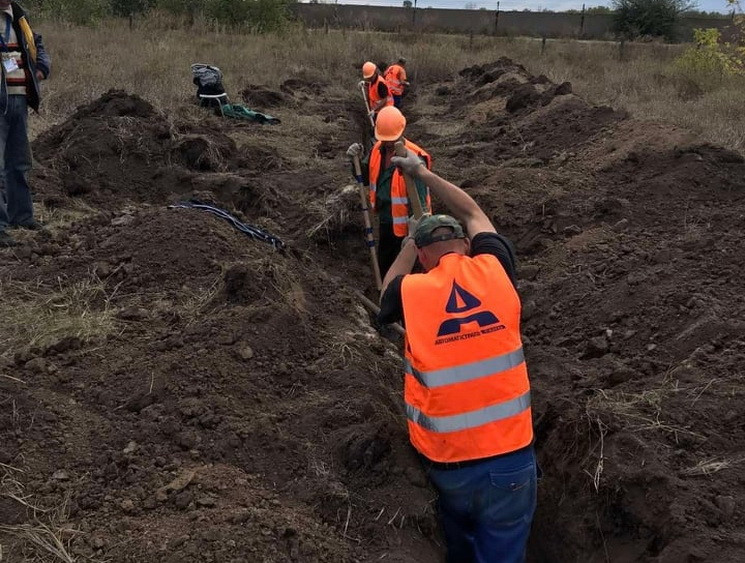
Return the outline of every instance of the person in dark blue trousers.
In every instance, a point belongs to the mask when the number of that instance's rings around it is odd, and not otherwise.
[[[23,9],[15,2],[0,0],[0,57],[2,61],[0,83],[0,246],[14,246],[15,240],[5,231],[9,226],[37,230],[42,226],[34,219],[31,192],[28,183],[28,174],[32,164],[31,151],[28,136],[27,118],[29,107],[38,111],[40,99],[40,82],[48,77],[50,70],[50,59],[44,48],[41,36],[32,32]]]
[[[521,306],[517,288],[513,245],[496,231],[490,220],[467,193],[428,170],[410,149],[405,157],[393,157],[391,162],[412,179],[424,182],[454,216],[439,214],[410,220],[401,251],[384,278],[378,320],[381,324],[399,322],[405,326],[404,396],[410,441],[421,458],[428,476],[439,495],[439,516],[447,545],[447,563],[521,563],[524,559],[532,521],[536,509],[538,469],[534,452],[530,385],[520,331]],[[425,273],[411,273],[417,260]]]
[[[524,552],[537,502],[537,468],[534,451],[531,447],[522,451],[475,464],[449,467],[424,462],[428,477],[439,492],[438,505],[440,518],[448,549],[448,563],[476,562],[480,563],[524,561]]]

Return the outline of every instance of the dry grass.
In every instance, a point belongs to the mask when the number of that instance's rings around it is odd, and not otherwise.
[[[663,402],[675,393],[689,391],[679,387],[677,381],[668,378],[658,387],[649,389],[636,393],[631,393],[615,390],[598,390],[596,394],[587,401],[586,410],[589,420],[595,420],[599,424],[613,418],[623,427],[633,432],[656,431],[672,434],[676,440],[678,435],[683,434],[703,438],[703,436],[677,424],[666,421]]]
[[[68,228],[73,224],[85,218],[97,215],[100,212],[81,199],[75,198],[70,201],[65,207],[58,207],[52,208],[40,203],[34,203],[34,216],[48,228],[54,231]]]
[[[184,326],[188,327],[202,319],[204,313],[220,289],[224,274],[222,273],[213,279],[212,283],[208,287],[191,290],[186,289],[182,290],[181,299],[175,308],[178,312],[184,322]]]
[[[515,59],[536,74],[545,74],[555,81],[572,81],[575,91],[593,103],[628,109],[638,118],[665,120],[700,132],[707,140],[745,151],[745,116],[741,110],[745,101],[743,83],[733,78],[701,87],[672,70],[672,61],[685,47],[656,44],[626,44],[622,61],[617,43],[591,41],[549,40],[542,55],[540,40],[521,38],[473,37],[430,34],[385,34],[373,32],[306,30],[295,27],[286,32],[261,36],[209,31],[199,25],[193,29],[172,28],[171,22],[152,19],[139,22],[133,31],[124,22],[111,21],[94,28],[80,29],[51,22],[38,24],[54,60],[53,78],[47,83],[43,114],[31,120],[33,134],[66,117],[77,105],[91,101],[110,88],[121,88],[139,94],[159,107],[172,109],[194,98],[189,65],[194,62],[207,62],[218,65],[224,72],[226,88],[234,98],[250,83],[275,87],[291,76],[325,82],[353,91],[360,74],[355,66],[366,60],[391,60],[401,54],[409,59],[414,84],[448,79],[465,66],[492,61],[503,55]]]
[[[8,358],[16,352],[36,346],[43,347],[54,343],[66,337],[77,337],[84,341],[102,337],[117,331],[117,324],[114,317],[114,311],[110,304],[111,295],[107,294],[104,284],[98,279],[93,277],[67,285],[58,280],[58,287],[53,290],[48,288],[10,281],[0,281],[0,293],[3,297],[3,322],[0,328],[0,357]]]
[[[317,217],[317,221],[307,230],[307,237],[318,240],[331,240],[331,236],[340,234],[352,225],[357,226],[360,222],[360,200],[359,189],[357,185],[347,185],[340,190],[329,195],[323,200],[315,199],[308,204],[307,211],[310,216]]]
[[[720,471],[731,468],[743,462],[744,458],[736,459],[724,459],[713,458],[702,460],[694,466],[685,469],[680,472],[684,475],[691,476],[709,476]]]
[[[67,525],[68,515],[68,503],[65,499],[60,505],[51,509],[46,509],[35,505],[31,496],[26,493],[21,481],[23,470],[0,463],[0,497],[5,497],[18,504],[30,517],[29,521],[17,524],[0,523],[0,537],[4,536],[11,539],[10,550],[4,555],[22,557],[22,560],[31,563],[76,563],[82,559],[71,554],[70,542],[81,532]],[[4,554],[0,548],[0,555]]]

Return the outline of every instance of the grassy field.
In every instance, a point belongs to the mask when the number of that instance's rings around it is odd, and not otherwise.
[[[352,89],[359,76],[357,68],[365,59],[388,60],[400,55],[408,57],[414,81],[431,82],[446,80],[463,67],[492,61],[505,55],[525,65],[533,74],[544,74],[556,82],[571,81],[575,92],[594,103],[626,109],[638,118],[665,120],[701,133],[708,141],[745,152],[745,80],[729,79],[707,84],[676,72],[671,64],[685,47],[656,44],[627,44],[622,54],[617,43],[548,40],[543,53],[540,40],[487,37],[474,37],[422,34],[392,34],[294,29],[289,32],[259,36],[209,31],[205,28],[179,29],[154,19],[139,22],[133,31],[122,21],[107,22],[95,28],[80,28],[49,22],[38,24],[54,62],[53,78],[47,83],[43,113],[31,121],[34,134],[67,116],[79,104],[93,100],[109,88],[122,88],[138,94],[162,108],[173,108],[191,99],[194,93],[189,67],[192,62],[206,62],[218,65],[224,71],[227,90],[235,98],[247,83],[275,86],[290,77],[323,78],[338,83],[341,88]]]

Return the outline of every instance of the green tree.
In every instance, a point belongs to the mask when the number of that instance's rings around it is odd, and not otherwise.
[[[408,8],[414,7],[413,6],[413,4],[412,0],[403,0],[403,7]]]
[[[145,12],[153,6],[155,0],[110,0],[111,13],[116,16],[126,17]]]
[[[265,32],[277,30],[283,27],[289,20],[290,13],[288,7],[291,2],[287,0],[206,0],[205,5],[205,15],[210,18],[220,23],[230,25],[246,25],[258,32]]]
[[[165,11],[176,15],[187,16],[193,18],[202,11],[206,2],[203,0],[156,0],[156,6]]]
[[[111,5],[108,0],[44,0],[37,3],[38,8],[34,13],[40,13],[47,17],[70,22],[81,25],[91,25],[110,14]]]
[[[695,3],[685,0],[613,0],[613,7],[615,12],[614,25],[616,33],[627,39],[633,39],[641,36],[662,37],[671,41],[675,39],[677,23],[681,14],[695,8]]]

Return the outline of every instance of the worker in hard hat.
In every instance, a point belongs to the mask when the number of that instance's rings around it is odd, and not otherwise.
[[[382,108],[394,105],[394,99],[386,82],[375,63],[367,61],[363,64],[362,69],[363,81],[366,86],[369,107],[370,109],[370,116],[374,121],[378,113]]]
[[[406,124],[406,119],[398,109],[390,105],[380,110],[375,125],[375,136],[377,140],[367,159],[367,166],[362,167],[364,181],[369,187],[369,197],[372,208],[379,218],[379,239],[378,260],[381,276],[386,273],[398,254],[402,243],[408,234],[408,220],[412,212],[403,175],[391,162],[395,153],[394,144],[400,140],[419,157],[427,169],[431,168],[431,157],[425,150],[403,137]],[[426,183],[416,180],[416,189],[425,212],[431,212],[431,200]],[[364,151],[362,144],[356,143],[351,145],[347,151],[348,156],[362,159]]]
[[[520,331],[521,302],[517,290],[514,251],[511,243],[497,232],[489,217],[466,192],[425,168],[416,152],[408,151],[406,157],[393,157],[393,163],[409,176],[424,182],[453,215],[425,215],[417,222],[383,281],[378,321],[382,324],[400,322],[406,327],[404,394],[410,441],[421,457],[429,479],[438,491],[438,508],[447,547],[447,562],[492,563],[522,563],[536,506],[538,469],[535,457],[530,385]],[[411,273],[416,260],[425,273]]]
[[[389,89],[393,98],[393,105],[400,109],[405,87],[407,87],[411,84],[407,81],[407,76],[405,68],[406,62],[406,58],[399,58],[397,62],[387,67],[383,75]]]

